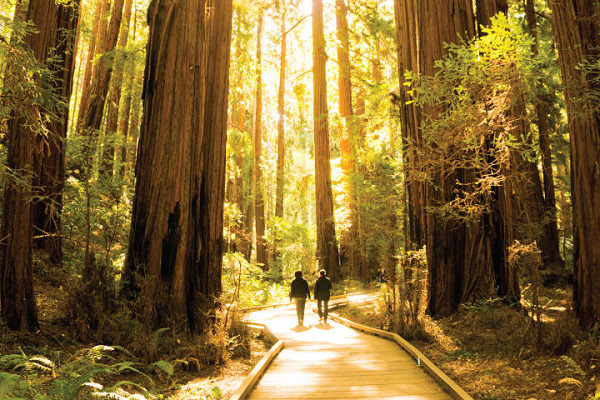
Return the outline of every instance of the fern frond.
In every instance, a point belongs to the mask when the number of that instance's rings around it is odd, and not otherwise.
[[[174,365],[169,362],[165,360],[160,360],[152,364],[152,366],[156,366],[159,369],[165,373],[170,376],[174,376]]]

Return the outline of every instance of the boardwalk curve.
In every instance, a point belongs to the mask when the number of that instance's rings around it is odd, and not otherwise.
[[[416,400],[449,400],[458,397],[447,394],[437,382],[407,353],[393,341],[364,333],[336,322],[325,325],[319,323],[318,318],[307,309],[304,327],[296,326],[295,309],[291,306],[255,311],[248,315],[248,319],[265,324],[274,335],[285,342],[285,346],[273,361],[259,382],[247,397],[252,400],[273,399],[285,400],[290,399],[348,399],[359,400],[363,399]]]

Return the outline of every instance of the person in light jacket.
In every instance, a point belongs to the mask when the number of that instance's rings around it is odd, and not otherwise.
[[[320,277],[317,279],[314,290],[314,299],[316,299],[318,304],[319,322],[324,321],[325,325],[327,323],[328,313],[328,304],[330,297],[330,291],[332,287],[331,281],[329,279],[326,275],[326,271],[321,269],[320,273]]]
[[[290,301],[294,299],[296,307],[297,317],[299,325],[303,325],[304,313],[307,296],[310,300],[310,292],[309,288],[308,283],[302,276],[302,271],[295,271],[295,279],[291,282]]]

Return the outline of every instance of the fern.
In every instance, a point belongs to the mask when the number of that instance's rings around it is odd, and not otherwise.
[[[15,398],[14,396],[18,396],[27,394],[30,389],[28,382],[22,379],[19,375],[2,372],[0,370],[0,399]]]
[[[170,376],[174,376],[174,365],[169,362],[165,360],[160,360],[156,362],[151,365],[154,366],[165,373]]]

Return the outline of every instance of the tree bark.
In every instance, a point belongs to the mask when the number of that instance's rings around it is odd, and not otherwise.
[[[49,185],[44,191],[62,207],[62,188],[64,184],[64,142],[60,139],[65,137],[68,120],[68,107],[58,105],[56,109],[57,119],[48,126],[50,134],[43,139],[32,123],[23,115],[14,115],[9,121],[7,157],[7,167],[21,176],[20,181],[6,179],[4,193],[2,231],[3,242],[0,269],[0,297],[3,317],[11,329],[36,331],[39,327],[33,283],[32,255],[34,211],[44,207],[39,204],[32,205],[34,178],[37,171],[40,175],[37,179]],[[38,32],[26,36],[24,41],[40,64],[45,62],[54,75],[55,79],[45,82],[40,80],[39,85],[48,85],[54,93],[65,98],[67,102],[70,96],[73,67],[73,47],[78,16],[78,1],[71,6],[57,5],[54,0],[30,0],[27,10],[26,19],[33,22]],[[60,219],[52,219],[52,215],[48,212],[48,230],[56,230],[56,234],[60,235]],[[60,236],[58,240],[47,242],[54,255],[60,259]],[[38,123],[42,124],[44,109],[29,109],[28,113],[39,116]],[[35,154],[37,145],[47,145],[47,153]],[[60,61],[49,63],[57,55]]]
[[[406,178],[409,221],[409,235],[413,246],[426,244],[429,282],[428,299],[428,312],[435,317],[454,313],[461,303],[488,298],[494,294],[494,285],[498,285],[498,295],[518,299],[519,293],[515,271],[509,267],[506,258],[507,243],[512,242],[512,227],[504,223],[510,199],[501,192],[493,193],[494,201],[491,212],[484,214],[480,220],[464,220],[448,219],[429,209],[434,209],[453,200],[455,196],[455,184],[457,180],[464,183],[475,182],[479,176],[477,171],[461,169],[448,173],[434,172],[433,180],[437,187],[425,183],[419,176],[427,172],[420,151],[425,145],[419,129],[424,116],[434,118],[441,110],[428,106],[421,108],[407,103],[411,98],[404,74],[408,70],[416,74],[435,75],[435,61],[442,58],[446,53],[443,43],[457,42],[459,37],[467,38],[474,37],[475,21],[471,0],[463,0],[446,2],[405,0],[395,1],[395,14],[397,26],[398,64],[400,83],[399,99],[402,123],[402,132],[407,168]],[[480,7],[478,1],[478,11],[500,7],[500,3],[486,2]]]
[[[130,123],[132,119],[132,105],[134,93],[134,88],[136,84],[135,61],[131,59],[126,62],[124,66],[125,71],[129,74],[129,76],[125,84],[125,96],[123,100],[123,104],[119,119],[119,129],[121,140],[118,171],[119,176],[123,179],[128,169],[128,155],[131,151],[131,143],[130,132],[131,130]],[[135,9],[133,17],[133,23],[132,38],[135,40],[137,24],[137,9]]]
[[[59,61],[48,65],[57,79],[52,83],[53,89],[66,103],[63,107],[59,107],[56,117],[48,125],[49,135],[36,135],[36,150],[34,154],[34,175],[33,186],[39,188],[39,200],[34,201],[32,205],[34,232],[34,236],[42,236],[33,243],[48,254],[51,262],[58,264],[62,263],[62,227],[61,218],[63,201],[62,197],[65,181],[65,146],[69,117],[69,102],[72,90],[76,33],[79,19],[78,1],[68,6],[58,6],[50,4],[38,5],[30,11],[30,17],[40,31],[38,38],[45,38],[32,48],[41,62],[58,55]]]
[[[264,237],[265,233],[265,211],[262,172],[262,103],[262,34],[264,22],[263,16],[264,10],[261,8],[259,12],[258,23],[257,41],[256,58],[258,66],[256,81],[256,87],[254,109],[253,129],[254,151],[254,166],[253,170],[254,176],[255,213],[256,233],[256,261],[265,272],[269,269],[267,249],[267,245]]]
[[[185,322],[191,332],[203,332],[214,317],[215,300],[220,294],[225,156],[229,56],[232,4],[231,0],[215,2],[199,0],[153,0],[148,12],[150,31],[147,54],[144,90],[144,111],[136,171],[136,185],[128,261],[127,279],[136,287],[135,276],[140,274],[154,280],[158,284],[143,286],[147,290],[141,294],[155,302],[157,310],[149,310],[149,324],[153,327],[169,325],[175,326]]]
[[[286,9],[285,4],[282,4],[281,23],[281,36],[280,59],[279,90],[278,88],[278,122],[277,129],[278,133],[277,146],[277,161],[276,184],[276,199],[275,216],[279,218],[283,218],[284,212],[283,204],[285,179],[285,132],[284,128],[285,118],[285,90],[286,68],[287,32],[286,31]]]
[[[597,106],[586,94],[600,89],[597,72],[588,71],[578,68],[587,57],[595,59],[600,55],[599,25],[596,12],[600,4],[599,0],[555,0],[550,3],[555,41],[558,49],[560,67],[564,90],[571,144],[571,175],[573,215],[574,269],[575,274],[574,293],[575,309],[582,325],[588,326],[600,320],[600,246],[596,243],[600,233],[600,150],[600,117]]]
[[[91,94],[90,87],[94,70],[94,61],[97,55],[100,54],[100,50],[104,45],[100,42],[106,38],[106,14],[110,9],[110,0],[98,0],[96,4],[95,17],[92,29],[85,68],[85,70],[81,90],[81,96],[77,121],[77,126],[83,123],[84,117],[87,110]]]
[[[406,85],[405,72],[411,71],[416,74],[420,74],[419,58],[420,58],[418,45],[420,44],[419,25],[416,0],[395,0],[395,10],[398,71],[400,82],[398,100],[401,118],[401,128],[403,143],[405,164],[405,179],[408,202],[409,234],[413,246],[422,247],[426,240],[426,223],[425,208],[426,200],[425,196],[426,192],[423,182],[418,177],[419,173],[423,172],[423,163],[417,150],[422,144],[421,134],[419,130],[421,123],[421,110],[413,105],[407,103],[410,98],[409,92],[410,88]]]
[[[337,48],[337,53],[339,70],[338,77],[339,103],[339,112],[344,121],[340,129],[340,147],[341,167],[344,174],[345,201],[349,211],[350,224],[347,232],[340,236],[340,262],[347,259],[348,270],[354,278],[361,279],[360,272],[363,263],[359,246],[358,231],[358,220],[356,202],[356,190],[353,184],[353,178],[355,174],[354,161],[355,157],[354,144],[356,137],[357,126],[353,111],[352,102],[351,67],[349,55],[349,37],[347,15],[347,8],[345,0],[336,0],[336,22],[338,43]]]
[[[312,0],[313,69],[313,107],[314,129],[315,163],[316,209],[317,237],[317,257],[320,268],[325,269],[332,282],[341,279],[341,273],[339,262],[338,246],[335,231],[335,221],[333,211],[333,200],[331,184],[331,173],[329,139],[327,95],[326,74],[326,64],[327,56],[325,50],[325,43],[323,21],[323,11],[322,0]]]
[[[117,132],[119,114],[119,110],[121,105],[121,97],[125,64],[125,57],[123,53],[127,47],[131,17],[133,2],[132,0],[126,0],[124,4],[122,22],[120,30],[116,53],[113,65],[113,76],[110,82],[110,95],[108,99],[104,145],[100,170],[101,174],[109,176],[113,175],[115,152],[115,143]]]
[[[281,4],[281,34],[280,63],[278,97],[277,147],[277,159],[276,182],[275,215],[278,219],[283,219],[284,215],[285,168],[285,156],[286,152],[285,141],[285,90],[287,41],[286,22],[287,10],[285,0]],[[279,250],[280,241],[277,234],[274,245],[273,257],[278,269],[278,279],[280,279],[282,274],[282,269]]]
[[[106,99],[112,74],[112,62],[106,58],[106,54],[114,50],[118,38],[125,0],[115,0],[111,13],[111,17],[108,26],[105,40],[99,42],[100,46],[98,53],[103,55],[94,68],[93,77],[89,90],[89,102],[85,105],[82,99],[82,105],[84,107],[80,112],[81,117],[78,123],[79,133],[82,134],[95,136],[94,132],[100,128],[103,116],[103,112]]]

